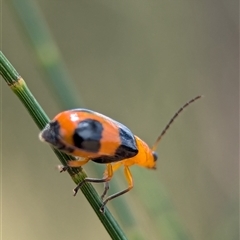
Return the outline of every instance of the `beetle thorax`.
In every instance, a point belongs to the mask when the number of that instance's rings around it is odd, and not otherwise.
[[[154,160],[153,153],[152,151],[146,143],[138,137],[136,135],[135,137],[139,153],[133,158],[134,159],[134,163],[140,166],[148,168],[155,169],[156,167],[156,162]]]

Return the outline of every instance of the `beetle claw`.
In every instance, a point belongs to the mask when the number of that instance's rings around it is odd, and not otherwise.
[[[69,168],[69,166],[58,165],[57,167],[60,173],[67,171]]]
[[[102,204],[102,205],[99,210],[100,210],[100,211],[103,215],[105,212],[105,204]]]
[[[73,190],[74,195],[72,196],[76,196],[79,190],[85,182],[85,180],[84,180],[80,182]]]
[[[103,200],[102,206],[100,208],[100,212],[104,214],[105,212],[105,207],[107,203],[110,199],[108,197],[104,202]]]
[[[78,189],[77,187],[73,189],[73,196],[76,196],[79,189],[79,187]]]

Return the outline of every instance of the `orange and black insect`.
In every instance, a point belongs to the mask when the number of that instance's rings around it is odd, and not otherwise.
[[[202,96],[197,96],[182,106],[175,114],[164,129],[151,149],[145,142],[135,135],[124,125],[102,114],[86,109],[75,109],[62,112],[57,115],[41,132],[39,136],[41,140],[47,142],[57,149],[73,156],[80,157],[80,160],[67,162],[69,167],[79,167],[85,165],[89,160],[102,164],[106,164],[106,169],[101,179],[91,178],[86,178],[74,188],[74,195],[76,195],[78,191],[85,182],[105,182],[105,187],[102,196],[103,200],[109,188],[109,182],[113,176],[114,173],[119,167],[124,166],[124,173],[128,184],[127,188],[108,197],[104,200],[100,210],[103,212],[105,206],[108,201],[117,197],[127,192],[133,188],[133,179],[129,167],[133,165],[137,165],[151,169],[156,169],[157,155],[155,151],[159,142],[177,116],[189,105],[201,97]]]

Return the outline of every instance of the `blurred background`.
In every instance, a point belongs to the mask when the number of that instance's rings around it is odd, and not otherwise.
[[[142,1],[52,1],[2,0],[1,5],[1,49],[6,56],[25,80],[34,95],[50,118],[65,109],[76,107],[86,107],[107,115],[125,124],[137,135],[152,145],[173,114],[186,102],[199,94],[206,96],[192,105],[180,116],[160,143],[158,150],[159,158],[157,171],[152,171],[136,167],[131,167],[135,185],[131,192],[113,201],[108,205],[129,239],[196,240],[239,240],[239,188],[238,165],[239,141],[238,70],[239,66],[238,31],[238,1],[160,1],[156,0]],[[39,131],[22,104],[3,81],[1,81],[2,146],[2,239],[60,239],[111,239],[107,233],[81,192],[74,198],[72,194],[73,183],[67,174],[59,174],[56,168],[59,162],[49,147],[38,140]],[[100,177],[104,168],[94,163],[90,163],[84,168],[90,177]],[[115,176],[116,192],[127,186],[120,170]],[[104,186],[95,184],[100,195]]]

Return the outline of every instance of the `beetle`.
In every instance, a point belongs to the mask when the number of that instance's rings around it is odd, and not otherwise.
[[[49,122],[39,135],[40,140],[48,143],[57,149],[61,151],[76,157],[81,157],[77,160],[68,161],[68,167],[79,167],[84,165],[90,160],[100,164],[106,164],[106,170],[104,171],[103,178],[86,178],[75,187],[74,190],[74,197],[85,182],[104,182],[105,184],[104,191],[101,197],[103,201],[100,211],[104,213],[104,208],[107,202],[129,191],[133,188],[133,179],[129,167],[133,165],[137,165],[151,169],[156,169],[156,162],[158,158],[157,154],[155,151],[160,141],[178,115],[188,106],[203,96],[197,96],[186,103],[176,112],[157,139],[152,148],[149,147],[145,142],[135,135],[124,125],[104,115],[91,110],[81,108],[64,111],[60,113]],[[109,188],[109,182],[113,176],[114,172],[122,166],[124,167],[124,173],[128,184],[128,188],[111,195],[104,200],[105,197]]]

